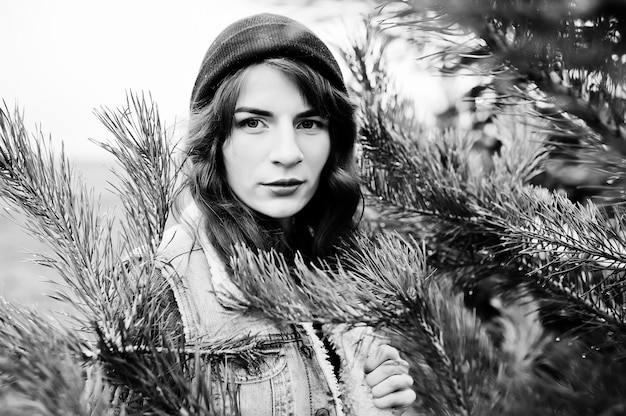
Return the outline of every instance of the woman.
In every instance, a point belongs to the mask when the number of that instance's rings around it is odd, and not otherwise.
[[[192,93],[190,128],[186,148],[189,170],[186,186],[193,200],[180,214],[180,223],[167,231],[160,251],[166,278],[172,288],[183,325],[185,338],[190,345],[251,338],[265,346],[254,366],[233,362],[230,367],[234,383],[234,402],[242,415],[340,415],[347,408],[354,414],[402,413],[415,399],[407,366],[396,349],[379,341],[367,328],[344,331],[337,327],[324,335],[311,325],[284,325],[260,316],[238,315],[223,306],[228,296],[244,296],[230,280],[230,265],[235,243],[266,250],[275,249],[291,260],[297,251],[310,261],[319,261],[335,254],[334,246],[349,239],[356,226],[354,218],[361,196],[354,168],[353,152],[356,138],[355,116],[337,63],[325,44],[305,26],[283,16],[263,14],[239,20],[224,30],[210,46],[204,58]],[[342,371],[344,391],[337,384],[336,371]]]

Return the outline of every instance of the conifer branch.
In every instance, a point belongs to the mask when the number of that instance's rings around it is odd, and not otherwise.
[[[623,237],[614,231],[607,217],[592,207],[577,206],[565,198],[525,185],[535,169],[516,172],[512,154],[501,164],[497,163],[492,174],[475,180],[470,169],[467,143],[463,144],[464,137],[458,133],[438,134],[436,141],[419,131],[403,134],[402,119],[395,119],[394,99],[386,98],[395,92],[367,87],[371,85],[388,85],[386,81],[373,83],[371,79],[380,80],[385,74],[361,73],[354,78],[361,80],[360,95],[362,105],[360,109],[363,148],[361,166],[370,193],[384,204],[391,205],[397,216],[418,219],[413,226],[413,233],[425,241],[442,266],[451,267],[465,264],[495,270],[499,267],[521,267],[529,273],[527,283],[538,279],[545,282],[538,287],[546,290],[546,298],[554,297],[557,290],[561,298],[588,310],[604,323],[607,319],[618,326],[623,324],[621,309],[621,292],[612,279],[581,286],[581,276],[564,280],[557,270],[569,270],[583,266],[597,269],[623,271]],[[522,153],[527,166],[535,166],[546,155],[538,140],[523,154],[518,143],[528,142],[524,136],[507,144],[511,152]],[[370,55],[357,44],[344,54],[350,59],[364,62],[351,67],[355,70],[370,68],[366,60],[377,60],[378,54]],[[558,267],[554,267],[555,257],[546,260],[550,252],[560,253]],[[610,288],[612,295],[608,303],[599,300],[606,298]],[[578,236],[585,236],[585,242]]]
[[[393,106],[404,99],[391,89],[375,87],[391,83],[379,80],[386,74],[369,73],[368,60],[378,61],[380,55],[357,44],[344,51],[344,56],[358,64],[349,65],[359,83],[354,89],[360,100],[359,112],[363,144],[360,162],[372,205],[381,211],[383,223],[395,219],[404,232],[426,242],[429,264],[438,266],[467,296],[494,276],[499,276],[488,305],[495,317],[485,323],[496,340],[503,339],[499,349],[502,371],[492,409],[482,414],[501,411],[506,415],[545,414],[556,411],[582,415],[599,413],[611,407],[620,408],[620,399],[611,398],[611,383],[624,383],[607,367],[600,369],[593,366],[607,359],[622,357],[624,288],[619,279],[623,274],[623,235],[621,210],[610,211],[573,203],[560,195],[527,185],[543,164],[551,161],[543,143],[564,131],[570,136],[582,133],[592,137],[579,122],[551,107],[544,112],[545,122],[525,117],[523,134],[510,134],[498,155],[493,155],[493,170],[477,176],[472,173],[470,136],[455,132],[425,133],[402,120],[402,111]],[[473,9],[462,23],[441,24],[443,36],[468,36],[462,25],[472,24]],[[425,18],[432,18],[430,30],[437,30],[437,19],[446,15],[444,8],[454,2],[445,2]],[[603,386],[595,392],[579,380],[577,371],[589,375]],[[494,61],[487,50],[471,59],[484,59],[482,69],[494,69]],[[617,155],[604,158],[620,178],[621,161]],[[394,23],[412,27],[414,14]],[[600,141],[595,140],[592,157],[601,158]],[[511,98],[511,112],[524,109]],[[608,196],[617,198],[622,190],[618,185]],[[595,393],[608,400],[602,405],[594,398]],[[507,114],[500,110],[497,121],[504,121]],[[585,138],[579,142],[580,148],[589,149]],[[456,397],[449,392],[442,401]],[[466,14],[467,4],[458,4]],[[518,314],[528,314],[528,320],[522,319]],[[530,96],[544,101],[546,96]],[[468,51],[479,46],[468,45]]]
[[[416,389],[423,401],[422,406],[437,414],[479,414],[477,409],[493,407],[493,396],[489,393],[497,383],[498,369],[496,354],[473,314],[464,307],[463,302],[443,280],[439,279],[428,270],[424,262],[425,256],[414,242],[410,245],[397,235],[381,235],[375,239],[360,237],[352,249],[347,248],[339,258],[336,269],[322,265],[315,267],[300,260],[296,262],[296,271],[291,274],[284,259],[274,253],[253,253],[240,246],[231,265],[235,273],[236,284],[242,289],[246,299],[233,299],[233,308],[238,307],[244,312],[260,313],[281,322],[312,322],[357,325],[368,324],[390,333],[413,364]],[[466,370],[471,361],[473,371],[470,375]]]
[[[169,213],[169,209],[175,193],[175,185],[178,172],[173,165],[173,156],[175,147],[161,122],[156,104],[151,101],[147,101],[144,95],[128,93],[126,107],[117,110],[103,108],[95,114],[114,136],[114,143],[97,143],[114,156],[122,170],[115,173],[120,184],[114,187],[120,196],[126,213],[126,218],[132,220],[124,220],[121,230],[129,247],[134,248],[145,245],[154,251],[161,239]]]
[[[87,190],[83,181],[76,176],[62,149],[58,158],[46,144],[42,135],[31,138],[25,129],[22,116],[17,110],[11,115],[6,105],[0,110],[0,195],[27,218],[21,223],[28,232],[48,245],[55,254],[40,256],[40,262],[57,270],[71,288],[77,300],[76,305],[84,317],[91,318],[101,310],[101,306],[111,301],[107,296],[110,280],[102,273],[101,264],[103,258],[111,255],[110,239],[112,223],[99,217],[93,201],[93,193]]]
[[[552,130],[550,140],[552,159],[546,167],[545,180],[563,182],[567,186],[584,186],[596,203],[608,204],[624,202],[624,194],[612,185],[624,183],[624,147],[626,106],[623,95],[624,66],[622,62],[626,48],[622,34],[626,12],[626,8],[611,1],[546,2],[542,0],[512,3],[508,1],[480,0],[469,4],[452,0],[440,1],[416,0],[409,2],[388,2],[402,7],[388,15],[386,22],[389,26],[410,27],[413,33],[434,33],[453,44],[450,48],[442,42],[439,56],[443,72],[450,74],[468,72],[488,77],[487,88],[495,90],[497,97],[514,97],[533,104],[534,113],[549,122]],[[502,107],[501,98],[494,98],[494,107]],[[579,171],[575,177],[572,173],[574,168]],[[614,151],[607,153],[606,146]]]
[[[129,172],[117,175],[122,184],[116,188],[120,192],[128,217],[121,221],[121,239],[114,236],[114,218],[103,221],[83,183],[77,180],[63,153],[59,156],[43,145],[40,136],[30,140],[18,113],[12,118],[7,110],[0,111],[0,194],[29,217],[24,223],[26,230],[49,245],[53,253],[40,261],[57,269],[82,303],[78,318],[84,329],[75,337],[66,337],[72,347],[85,346],[79,359],[87,364],[88,373],[93,374],[92,382],[63,387],[60,391],[82,387],[86,395],[89,388],[98,390],[111,383],[111,395],[102,395],[102,400],[112,400],[111,407],[121,402],[123,414],[198,414],[217,415],[238,413],[229,375],[230,367],[219,363],[226,358],[251,361],[257,355],[253,347],[232,341],[210,346],[207,357],[205,346],[191,349],[183,344],[182,331],[171,293],[160,275],[156,254],[174,193],[175,173],[171,168],[173,152],[161,125],[156,107],[131,94],[127,103],[129,107],[120,111],[103,110],[99,117],[114,133],[116,143],[104,145]],[[26,366],[31,360],[43,371],[52,370],[57,361],[42,362],[33,354],[23,361]],[[9,367],[15,381],[32,383],[25,372],[23,381],[15,367]],[[12,311],[0,331],[15,331],[10,323],[17,315]],[[211,388],[220,388],[225,392],[219,404],[211,396]],[[34,325],[26,330],[38,335],[36,325],[45,325],[39,316]],[[54,399],[53,392],[42,389],[43,396],[34,400]],[[56,295],[59,300],[72,301],[72,297],[63,292]],[[101,366],[106,382],[95,378]],[[195,375],[205,375],[200,382],[192,384]],[[36,340],[29,338],[25,344],[35,344]]]
[[[52,322],[33,311],[18,309],[3,300],[0,306],[0,383],[1,387],[0,402],[3,414],[10,415],[34,414],[43,415],[112,416],[116,414],[123,414],[124,403],[116,394],[115,389],[106,382],[96,366],[85,366],[90,347],[83,339],[57,322]]]

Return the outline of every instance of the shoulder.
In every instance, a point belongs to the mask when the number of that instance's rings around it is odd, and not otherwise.
[[[190,279],[193,280],[198,276],[211,279],[210,267],[195,231],[188,226],[183,224],[178,224],[169,228],[165,231],[155,257],[156,262],[155,266],[173,289],[187,287],[190,283]]]
[[[203,215],[200,209],[196,204],[192,202],[187,205],[182,212],[176,223],[165,230],[157,251],[157,259],[163,261],[174,261],[183,257],[195,251],[202,251],[200,237],[203,220]]]
[[[201,249],[195,234],[189,227],[182,224],[176,224],[165,231],[160,244],[158,248],[156,257],[159,262],[165,263],[180,262],[186,257],[190,255],[195,251],[200,251]]]

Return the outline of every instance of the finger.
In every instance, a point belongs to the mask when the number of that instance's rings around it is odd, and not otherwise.
[[[416,398],[416,394],[413,390],[409,389],[405,389],[403,390],[397,391],[379,398],[374,398],[373,402],[376,407],[381,409],[392,408],[407,408],[414,402]]]
[[[388,360],[381,364],[375,369],[368,373],[365,378],[366,383],[370,386],[374,386],[380,383],[384,380],[394,375],[404,374],[408,374],[409,370],[409,363],[401,358],[396,360]]]
[[[387,395],[404,390],[410,389],[413,384],[413,379],[410,375],[406,374],[397,374],[399,375],[394,375],[375,385],[371,389],[372,394],[374,398],[381,398]]]
[[[387,344],[382,344],[375,347],[374,351],[370,351],[370,353],[366,359],[364,365],[364,371],[366,374],[376,369],[379,365],[388,360],[393,360],[401,358],[397,349]]]

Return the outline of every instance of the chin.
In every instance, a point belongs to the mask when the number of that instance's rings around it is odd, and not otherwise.
[[[297,214],[300,211],[290,211],[284,212],[286,211],[281,211],[279,212],[265,212],[264,214],[271,218],[273,218],[277,220],[281,220],[290,218]]]
[[[302,210],[303,207],[298,206],[298,207],[289,208],[285,207],[278,207],[275,209],[271,209],[271,208],[263,210],[258,211],[262,213],[267,216],[278,220],[285,219],[292,217]]]

